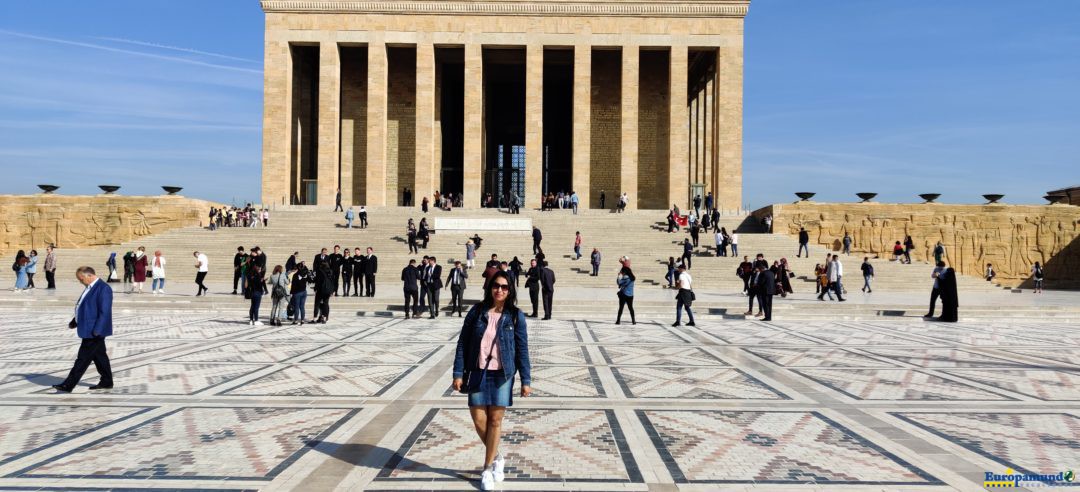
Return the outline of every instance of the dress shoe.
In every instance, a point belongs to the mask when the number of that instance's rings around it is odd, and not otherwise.
[[[678,322],[676,322],[671,325],[672,327],[676,327],[680,326],[680,323]]]
[[[94,385],[89,388],[89,390],[94,390],[111,389],[115,386],[111,385],[107,385],[97,384],[99,385]]]
[[[697,325],[693,322],[690,322],[685,325],[687,326],[695,326]]]
[[[52,385],[52,388],[59,392],[66,393],[71,393],[73,389],[73,388],[68,387],[61,384],[55,384],[57,385]]]
[[[542,320],[551,320],[551,317],[549,316],[545,317],[543,317]]]

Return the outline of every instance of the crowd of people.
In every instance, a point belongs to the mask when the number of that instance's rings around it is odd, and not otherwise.
[[[227,207],[221,208],[211,207],[209,214],[209,227],[212,231],[222,227],[269,227],[270,211],[264,207],[260,209],[253,206],[249,203],[242,207]]]
[[[11,269],[15,274],[15,284],[13,290],[17,292],[27,292],[36,288],[34,278],[38,271],[40,258],[37,249],[31,249],[28,255],[24,250],[18,250]],[[56,289],[55,281],[56,261],[55,246],[49,245],[45,249],[46,255],[44,261],[40,267],[46,275],[46,289]]]

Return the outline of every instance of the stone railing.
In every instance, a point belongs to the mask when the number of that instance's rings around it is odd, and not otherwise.
[[[914,241],[913,260],[933,261],[933,248],[939,240],[946,248],[945,261],[961,273],[971,275],[983,275],[987,263],[993,264],[997,274],[996,282],[1006,286],[1030,286],[1031,267],[1037,261],[1044,265],[1047,287],[1080,289],[1080,207],[1064,205],[1018,205],[990,204],[984,205],[849,203],[821,203],[805,201],[791,204],[776,204],[754,211],[755,218],[772,215],[773,232],[797,236],[801,227],[810,233],[811,242],[839,252],[845,232],[852,237],[852,253],[890,258],[895,243],[910,235]]]
[[[87,248],[115,244],[177,228],[208,225],[208,217],[211,206],[221,207],[216,203],[174,195],[156,196],[137,196],[103,195],[89,196],[38,194],[34,195],[0,195],[0,253],[9,254],[21,249],[37,249],[41,255],[48,244],[55,244],[60,248]]]

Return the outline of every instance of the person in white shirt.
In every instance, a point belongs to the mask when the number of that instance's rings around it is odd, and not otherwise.
[[[198,290],[196,296],[200,296],[209,290],[204,284],[205,277],[207,276],[208,270],[208,259],[206,255],[197,251],[196,250],[193,254],[197,261],[196,263],[197,273],[195,282],[198,286]]]
[[[718,230],[715,234],[716,256],[725,256],[723,249],[723,245],[724,237],[723,233]]]
[[[150,261],[150,265],[152,278],[152,290],[154,294],[165,294],[164,290],[166,278],[166,274],[165,269],[166,261],[160,250],[154,252],[154,258]]]
[[[738,256],[738,251],[737,247],[738,245],[738,232],[732,232],[730,236],[730,241],[732,253],[732,256]]]
[[[694,318],[691,309],[691,304],[694,299],[694,295],[692,289],[692,279],[690,275],[686,270],[686,266],[681,264],[678,268],[678,280],[677,278],[678,292],[676,295],[676,322],[671,326],[680,326],[682,311],[685,308],[689,321],[686,326],[695,326]]]
[[[842,264],[839,260],[838,255],[832,255],[832,259],[828,273],[830,282],[839,301],[844,303],[842,282],[843,270]]]

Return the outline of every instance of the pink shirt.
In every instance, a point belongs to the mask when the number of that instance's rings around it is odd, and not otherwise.
[[[496,370],[501,368],[500,361],[500,356],[497,342],[492,344],[497,334],[501,313],[497,313],[493,310],[488,311],[488,324],[481,341],[478,366],[481,370],[487,365],[488,370]],[[492,358],[489,366],[487,360],[489,353]]]

